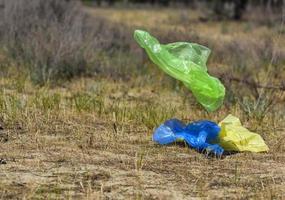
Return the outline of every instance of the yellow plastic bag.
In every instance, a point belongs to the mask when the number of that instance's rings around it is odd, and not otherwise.
[[[243,127],[239,119],[239,118],[236,117],[230,114],[223,120],[219,123],[221,130],[220,135],[219,133],[220,144],[225,150],[230,151],[240,151],[261,152],[268,151],[269,149],[268,147],[261,136],[255,133],[251,132],[247,129]]]

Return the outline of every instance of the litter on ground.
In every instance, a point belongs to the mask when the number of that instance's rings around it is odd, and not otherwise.
[[[232,115],[228,115],[227,117],[218,124],[214,122],[206,120],[197,121],[186,125],[181,121],[177,119],[172,119],[168,120],[159,126],[154,132],[153,136],[153,140],[159,144],[164,145],[172,144],[172,143],[184,141],[187,145],[195,149],[200,152],[212,153],[218,156],[222,156],[224,152],[232,151],[239,152],[245,151],[254,152],[265,152],[269,150],[268,146],[265,143],[261,136],[256,133],[251,132],[243,126],[238,118]]]

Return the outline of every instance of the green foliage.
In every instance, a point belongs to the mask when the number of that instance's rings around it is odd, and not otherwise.
[[[175,108],[171,106],[169,107],[165,107],[158,105],[143,105],[145,104],[139,105],[140,104],[135,105],[135,107],[130,106],[126,103],[122,102],[122,103],[118,102],[113,104],[107,109],[106,108],[107,113],[112,113],[115,122],[120,123],[122,123],[130,121],[135,121],[142,124],[151,130],[166,120],[174,116],[176,112]]]
[[[77,93],[73,95],[72,98],[71,98],[77,111],[81,112],[84,111],[92,112],[93,111],[98,111],[100,115],[102,114],[104,107],[104,103],[101,99],[89,94],[85,93]]]
[[[253,99],[248,97],[242,98],[242,99],[239,103],[242,109],[247,116],[247,118],[252,120],[255,119],[260,124],[262,123],[264,119],[267,115],[270,110],[270,108],[274,105],[276,96],[274,93],[270,92],[270,95],[268,92],[267,94],[265,93],[260,94],[257,99]]]
[[[38,109],[45,110],[43,111],[54,110],[59,110],[60,108],[61,99],[61,95],[58,93],[51,94],[47,94],[46,91],[42,91],[42,92],[37,93],[34,99],[34,103]]]

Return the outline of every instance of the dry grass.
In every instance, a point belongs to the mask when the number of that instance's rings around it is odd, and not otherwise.
[[[5,199],[189,199],[194,198],[201,199],[284,199],[285,189],[285,159],[284,92],[280,91],[271,92],[258,90],[257,100],[250,96],[238,85],[229,84],[231,89],[223,107],[215,113],[208,113],[202,109],[184,87],[156,70],[149,70],[149,63],[145,62],[144,73],[128,80],[97,77],[91,78],[80,78],[53,88],[35,86],[24,76],[16,76],[2,77],[0,83],[0,122],[1,126],[0,135],[0,156],[7,164],[0,164],[0,198]],[[261,134],[270,148],[269,153],[239,153],[227,156],[222,159],[210,158],[191,149],[175,145],[164,147],[155,144],[150,140],[154,127],[173,116],[188,122],[200,119],[209,119],[218,122],[230,113],[238,116],[246,127]],[[121,23],[125,21],[134,29],[132,22],[143,21],[134,17],[134,13],[141,14],[138,10],[133,11],[119,10],[97,10],[96,14]],[[198,32],[210,37],[217,35],[221,41],[235,39],[236,31],[227,33],[224,37],[216,27],[219,23],[210,22],[205,24],[196,23],[195,27],[200,28]],[[145,22],[150,25],[156,23],[155,19],[169,21],[168,17],[169,10],[159,11],[143,11],[154,20]],[[256,30],[256,40],[262,40],[264,35],[275,35],[274,31],[265,27],[261,27]],[[211,68],[217,64],[221,64],[226,72],[231,71],[224,61],[218,58],[210,64]],[[247,34],[241,31],[238,35],[246,41],[252,41],[251,31]],[[267,65],[263,63],[257,77],[263,80]],[[134,44],[130,49],[138,55],[142,55],[138,47]],[[281,82],[284,72],[278,74],[275,83]],[[243,24],[238,26],[229,22],[229,27],[242,28]],[[278,51],[285,50],[276,44]],[[156,33],[164,31],[163,26]],[[112,15],[122,16],[122,18],[112,17]],[[130,15],[129,20],[121,20]],[[216,33],[206,35],[206,31]],[[278,61],[276,66],[283,67]],[[176,16],[173,9],[170,14]],[[278,41],[284,42],[283,37]]]
[[[45,88],[38,89],[26,82],[20,92],[16,84],[8,80],[2,79],[1,84],[2,89],[1,96],[1,117],[3,129],[0,133],[1,139],[1,150],[0,157],[6,160],[7,164],[1,166],[0,195],[3,199],[26,198],[79,198],[94,199],[98,198],[125,199],[178,199],[190,197],[221,198],[234,198],[279,199],[284,198],[284,150],[284,116],[268,116],[257,128],[255,119],[246,120],[246,114],[242,112],[239,105],[234,105],[228,110],[225,106],[218,112],[209,114],[198,107],[194,101],[184,100],[184,94],[180,92],[174,93],[170,90],[162,89],[160,83],[145,84],[143,88],[138,80],[127,82],[114,82],[110,80],[99,80],[81,79],[66,85],[62,88],[51,89]],[[266,154],[242,153],[228,156],[223,159],[208,158],[186,147],[176,146],[162,147],[151,143],[151,135],[154,128],[166,119],[176,117],[189,121],[200,119],[211,119],[217,122],[225,117],[228,113],[232,113],[240,117],[244,122],[245,126],[260,133],[265,139],[270,148],[270,152]]]

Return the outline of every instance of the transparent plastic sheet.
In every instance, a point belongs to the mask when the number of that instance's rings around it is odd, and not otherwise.
[[[265,143],[261,136],[255,133],[254,133],[243,127],[239,119],[239,118],[236,117],[232,115],[228,115],[226,118],[219,123],[221,130],[219,137],[220,142],[218,143],[227,151],[240,151],[261,152],[265,152],[269,150],[268,146]]]
[[[165,122],[156,129],[153,135],[153,141],[154,141],[162,145],[165,145],[177,142],[182,141],[186,142],[189,146],[199,151],[205,151],[208,153],[212,153],[218,156],[222,155],[224,151],[222,147],[217,144],[218,140],[218,136],[221,129],[216,123],[210,121],[204,120],[199,121],[191,123],[187,125],[177,119],[170,119]]]
[[[225,94],[225,89],[223,85],[217,78],[210,76],[207,72],[206,62],[210,54],[210,49],[201,45],[193,43],[181,42],[172,43],[164,45],[159,43],[157,39],[153,37],[147,32],[139,30],[135,30],[134,37],[141,47],[145,49],[150,59],[157,65],[165,72],[174,78],[183,82],[186,87],[191,90],[193,94],[197,100],[205,109],[209,111],[213,111],[217,109],[222,105]]]

